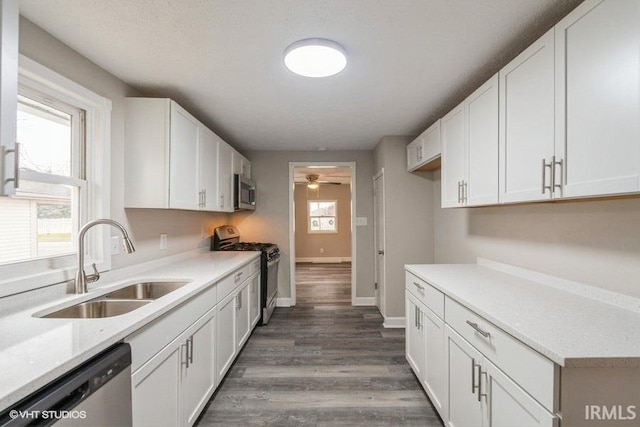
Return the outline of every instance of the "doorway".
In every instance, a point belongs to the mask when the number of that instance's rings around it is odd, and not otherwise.
[[[354,305],[356,296],[356,261],[355,206],[356,201],[355,180],[355,162],[291,162],[289,169],[290,237],[291,305],[302,304],[347,304]]]

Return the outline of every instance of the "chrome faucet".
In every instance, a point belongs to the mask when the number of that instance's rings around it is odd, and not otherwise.
[[[87,293],[87,284],[99,280],[100,275],[94,262],[92,265],[94,273],[89,275],[86,274],[84,270],[84,236],[89,229],[96,225],[103,224],[107,224],[119,229],[123,236],[123,243],[124,249],[128,254],[135,252],[135,249],[131,241],[125,228],[119,223],[110,219],[98,219],[89,222],[82,227],[78,234],[78,242],[77,246],[78,250],[77,260],[78,268],[75,280],[75,293],[80,294]]]

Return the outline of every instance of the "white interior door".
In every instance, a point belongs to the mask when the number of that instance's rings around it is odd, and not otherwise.
[[[376,305],[383,316],[385,312],[384,290],[385,282],[385,265],[384,261],[385,239],[384,227],[385,222],[384,197],[384,173],[381,172],[374,177],[374,202],[375,252],[375,278],[377,285],[376,294]]]

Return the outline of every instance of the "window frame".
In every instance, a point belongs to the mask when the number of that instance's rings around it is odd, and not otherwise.
[[[335,199],[330,200],[328,199],[317,199],[312,200],[307,200],[307,228],[308,234],[338,234],[338,201]],[[332,216],[311,216],[311,203],[333,203],[335,207],[335,215],[331,217]],[[335,230],[312,230],[311,225],[312,218],[334,218],[335,222]]]
[[[75,82],[23,55],[19,55],[18,72],[18,83],[21,88],[44,95],[48,94],[60,102],[84,110],[85,149],[84,156],[84,178],[86,182],[86,196],[80,203],[87,203],[84,207],[85,217],[80,219],[80,226],[87,220],[104,217],[110,217],[110,172],[111,118],[112,102]],[[75,277],[77,252],[72,254],[18,261],[0,265],[0,297],[6,296],[71,280]],[[111,270],[111,258],[109,241],[110,231],[106,226],[94,229],[88,236],[85,267],[95,262],[99,271]],[[19,175],[25,180],[30,174],[39,174],[38,178],[48,179],[35,171]]]

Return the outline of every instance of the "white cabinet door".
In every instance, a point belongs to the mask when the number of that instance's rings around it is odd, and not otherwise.
[[[259,273],[250,279],[249,290],[250,296],[249,303],[250,319],[251,321],[250,325],[252,330],[257,324],[260,319],[261,312],[261,289],[260,282],[261,278]]]
[[[480,371],[482,364],[482,355],[446,325],[446,345],[445,350],[448,368],[448,391],[451,398],[448,403],[448,425],[452,427],[483,427],[483,413],[482,402],[485,398],[478,398],[480,377]]]
[[[550,167],[543,168],[543,161],[550,165],[554,152],[554,33],[552,29],[534,43],[499,72],[500,146],[499,152],[500,194],[500,202],[505,203],[525,201],[547,200],[552,197],[551,190],[542,188],[551,184]]]
[[[420,309],[422,305],[414,296],[405,290],[406,300],[406,317],[405,315],[406,322],[405,335],[406,355],[407,361],[420,381],[424,374],[425,354],[425,349],[424,334],[419,324],[420,318]]]
[[[233,362],[237,353],[236,340],[236,294],[232,293],[219,303],[217,309],[216,332],[216,358],[217,376],[219,382],[224,376]]]
[[[422,378],[423,387],[425,388],[433,404],[443,419],[446,417],[447,400],[445,350],[445,328],[444,321],[429,309],[424,306],[422,309],[420,323],[423,334],[424,332],[425,354],[425,361],[424,374]]]
[[[202,125],[198,127],[199,133],[199,171],[200,205],[202,210],[215,211],[219,208],[216,196],[217,190],[217,182],[218,176],[217,169],[218,165],[217,158],[217,141],[214,133]]]
[[[216,383],[215,350],[215,324],[216,316],[215,309],[212,309],[182,334],[181,338],[186,344],[187,351],[182,355],[184,360],[181,366],[182,418],[183,423],[189,426],[193,425],[215,389]]]
[[[564,187],[561,194],[565,197],[577,197],[636,192],[640,190],[640,48],[640,2],[633,0],[596,1],[590,0],[579,6],[556,26],[556,116],[556,157],[564,160],[564,170],[556,172],[556,181],[563,179]]]
[[[17,1],[7,1],[0,3],[0,27],[2,31],[0,35],[0,64],[2,71],[2,77],[0,93],[0,102],[2,113],[0,117],[0,196],[9,196],[15,194],[15,186],[18,173],[16,166],[15,156],[20,154],[16,152],[17,95],[18,83],[19,6]]]
[[[248,279],[237,293],[236,324],[237,329],[236,336],[237,351],[239,352],[249,337],[251,333],[250,307],[251,303],[250,298],[250,287],[251,283]]]
[[[233,212],[233,199],[232,201],[233,187],[233,148],[218,137],[218,186],[217,197],[218,209],[216,210],[227,212]]]
[[[172,101],[171,105],[170,130],[171,139],[170,146],[170,175],[169,198],[169,207],[179,209],[199,209],[199,195],[198,157],[198,128],[199,124],[188,112]]]
[[[487,402],[487,417],[491,427],[554,427],[556,423],[555,417],[537,402],[493,364],[485,359],[483,363],[483,367],[486,373],[482,376],[488,378],[488,383],[482,389],[488,391],[489,395]]]
[[[467,133],[468,137],[467,146],[468,169],[465,206],[474,206],[494,204],[498,204],[499,138],[499,118],[498,75],[496,74],[465,100],[465,108],[467,116]]]
[[[466,178],[466,148],[465,111],[464,104],[460,104],[449,113],[441,120],[442,152],[441,187],[442,193],[441,204],[442,208],[462,206],[463,185]]]
[[[176,340],[157,354],[132,375],[132,398],[133,426],[139,426],[180,425],[181,414],[179,409],[180,399],[179,385],[180,381],[180,365],[182,345]]]
[[[416,169],[421,160],[420,156],[420,152],[422,147],[422,143],[421,136],[419,136],[407,146],[407,170],[410,172]]]

